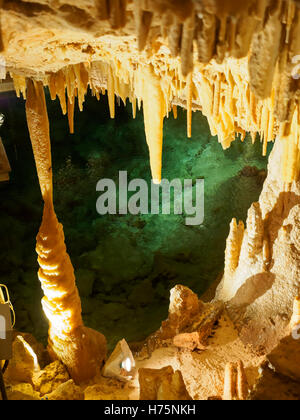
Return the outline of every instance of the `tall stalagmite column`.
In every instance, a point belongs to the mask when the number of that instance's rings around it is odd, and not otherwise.
[[[44,201],[44,211],[42,224],[37,239],[37,246],[38,260],[40,267],[39,276],[45,296],[42,301],[42,305],[50,324],[48,346],[51,357],[62,361],[67,367],[72,378],[78,383],[91,379],[100,368],[106,355],[106,340],[102,334],[84,327],[81,315],[81,303],[75,281],[74,270],[66,249],[62,225],[58,221],[54,210],[52,194],[53,190],[49,124],[43,87],[42,83],[29,80],[27,84],[27,94],[26,111],[29,130],[36,163],[41,190]]]

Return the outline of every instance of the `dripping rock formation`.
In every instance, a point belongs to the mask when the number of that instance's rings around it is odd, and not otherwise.
[[[293,332],[299,327],[300,223],[300,83],[299,71],[300,37],[300,1],[288,0],[102,0],[57,1],[43,0],[2,0],[1,5],[0,52],[0,77],[4,80],[8,72],[13,80],[16,94],[26,100],[27,119],[45,208],[43,221],[37,241],[40,268],[39,275],[44,293],[43,306],[50,323],[48,355],[64,364],[73,380],[78,383],[96,378],[85,391],[85,399],[122,398],[138,398],[139,389],[145,398],[226,399],[262,399],[261,387],[279,383],[283,395],[300,400],[299,343]],[[262,144],[262,153],[266,156],[268,143],[275,142],[269,165],[269,172],[259,201],[251,206],[246,225],[233,218],[226,247],[224,276],[211,303],[202,303],[192,291],[180,286],[172,290],[169,317],[135,354],[137,369],[142,373],[123,388],[117,380],[108,382],[98,371],[105,357],[106,345],[104,336],[83,326],[80,303],[72,265],[65,248],[63,231],[56,218],[52,200],[53,193],[49,127],[43,87],[49,87],[51,100],[59,99],[63,115],[68,114],[70,133],[75,132],[74,110],[76,105],[82,112],[88,89],[98,98],[107,92],[111,119],[115,117],[115,98],[132,103],[133,119],[143,104],[146,140],[149,149],[151,173],[154,183],[161,183],[163,147],[163,122],[172,112],[177,115],[177,105],[187,109],[187,137],[192,137],[192,112],[200,109],[207,118],[211,132],[226,150],[238,135],[243,141],[248,132],[254,142],[260,137]],[[32,368],[25,383],[16,375],[10,394],[36,400],[41,396],[32,379]],[[56,397],[54,388],[50,399],[72,394],[84,397],[73,381],[66,378]],[[21,340],[22,354],[34,352],[30,344]],[[15,357],[27,363],[16,351]]]

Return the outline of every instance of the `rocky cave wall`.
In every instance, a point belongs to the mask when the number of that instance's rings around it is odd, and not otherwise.
[[[260,201],[250,208],[246,233],[242,224],[232,223],[226,256],[225,276],[217,295],[229,303],[229,309],[247,343],[253,344],[255,333],[261,326],[257,319],[260,310],[269,325],[263,325],[262,336],[256,343],[263,352],[272,350],[289,327],[289,320],[299,285],[296,281],[298,270],[297,232],[299,161],[299,81],[296,64],[300,46],[300,11],[298,2],[275,0],[237,2],[205,1],[168,1],[158,0],[132,1],[118,0],[76,3],[4,1],[1,8],[2,66],[11,73],[17,93],[27,97],[27,113],[42,191],[47,206],[47,194],[52,188],[49,172],[50,162],[49,157],[50,143],[47,132],[47,118],[43,107],[36,105],[44,102],[42,85],[49,86],[52,98],[59,97],[63,113],[68,113],[70,129],[72,133],[75,97],[81,110],[88,85],[96,97],[107,88],[111,118],[115,117],[115,94],[125,102],[127,98],[132,102],[135,117],[137,100],[140,107],[143,101],[146,136],[150,154],[150,163],[154,182],[160,183],[162,154],[163,120],[172,110],[176,116],[176,105],[187,107],[187,137],[192,135],[192,111],[200,108],[208,120],[212,134],[216,135],[224,148],[228,148],[238,134],[244,139],[246,132],[250,132],[254,141],[259,132],[266,153],[268,143],[277,139],[270,166],[270,174]],[[44,141],[37,148],[38,134],[37,126],[45,130]],[[293,261],[293,270],[288,272],[289,260]]]

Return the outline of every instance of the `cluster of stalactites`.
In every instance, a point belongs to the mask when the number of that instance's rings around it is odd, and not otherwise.
[[[162,120],[173,109],[175,117],[177,113],[174,103],[180,103],[187,108],[187,133],[190,138],[192,134],[192,109],[194,104],[200,107],[208,120],[212,135],[217,136],[224,149],[228,148],[239,134],[244,141],[246,133],[250,133],[254,143],[258,133],[263,143],[263,155],[267,154],[268,143],[276,139],[284,141],[286,146],[282,164],[283,179],[289,183],[299,178],[300,156],[300,101],[299,81],[296,76],[294,58],[300,50],[300,11],[292,1],[249,1],[236,8],[232,2],[205,1],[201,2],[183,2],[191,5],[184,9],[175,2],[163,2],[166,6],[163,12],[159,5],[161,1],[135,1],[135,12],[139,38],[141,48],[146,44],[147,36],[146,23],[151,27],[151,14],[161,12],[169,41],[170,51],[163,49],[163,59],[152,52],[151,58],[146,60],[144,56],[132,58],[130,52],[117,56],[107,49],[101,61],[71,65],[43,78],[43,84],[49,86],[52,100],[59,96],[63,113],[68,112],[70,131],[74,132],[74,100],[78,98],[79,109],[82,110],[88,86],[98,98],[107,90],[111,118],[115,117],[115,96],[125,103],[128,97],[132,104],[134,118],[138,107],[144,101],[146,136],[150,150],[152,175],[159,182],[161,161],[162,133]],[[103,15],[123,25],[125,21],[115,16],[121,16],[126,6],[124,1],[111,2],[105,1],[101,7],[107,6]],[[26,82],[24,78],[13,74],[17,95],[21,92],[26,96]],[[216,38],[205,20],[216,20]],[[192,61],[196,56],[190,48],[198,44],[200,63]],[[147,103],[151,100],[157,112],[147,113]],[[212,54],[204,53],[213,39],[215,43]],[[174,39],[176,25],[180,27],[177,48]],[[193,30],[189,27],[191,19],[198,22]],[[181,60],[172,58],[172,54],[181,56]],[[250,54],[245,58],[240,58],[247,53],[250,47]],[[197,35],[196,42],[188,38]],[[146,86],[153,90],[152,98]],[[220,51],[227,52],[219,57]],[[143,83],[147,75],[149,81]],[[156,151],[150,149],[155,144]],[[252,11],[248,16],[245,10]],[[113,12],[119,6],[118,13]],[[178,20],[175,26],[173,19]],[[186,66],[187,71],[181,71]]]
[[[94,62],[90,65],[83,63],[66,67],[55,74],[51,74],[43,79],[44,85],[49,87],[50,95],[52,100],[59,98],[63,114],[68,113],[70,132],[74,133],[74,109],[76,98],[81,112],[86,94],[89,86],[94,96],[98,98],[107,91],[111,119],[115,117],[115,107],[116,97],[126,103],[128,98],[132,104],[134,119],[138,108],[143,104],[146,138],[149,147],[152,176],[155,183],[160,183],[161,179],[162,146],[163,140],[163,124],[164,118],[172,109],[169,90],[163,88],[161,79],[155,72],[151,64],[137,66],[134,71],[129,67],[121,67],[119,62]],[[22,93],[25,99],[27,94],[25,78],[12,74],[18,97]],[[182,82],[179,88],[191,91],[190,84]],[[191,118],[192,112],[191,108],[188,114],[189,122],[188,127],[191,132]]]
[[[283,176],[287,183],[299,178],[299,147],[300,123],[299,102],[294,103],[294,112],[291,122],[280,123],[275,114],[276,86],[274,86],[271,97],[263,100],[258,99],[251,90],[247,75],[246,64],[245,60],[228,60],[221,66],[208,65],[203,68],[198,68],[188,78],[183,78],[178,65],[158,71],[154,64],[132,63],[128,60],[121,63],[117,59],[105,62],[82,63],[65,67],[58,72],[51,74],[43,79],[44,85],[49,87],[52,99],[59,98],[64,115],[67,111],[71,134],[74,132],[74,108],[76,99],[80,110],[82,110],[88,86],[97,98],[107,90],[111,117],[115,118],[115,105],[116,97],[120,99],[125,103],[128,98],[133,106],[133,117],[136,116],[137,104],[140,109],[142,101],[146,105],[146,98],[155,100],[155,106],[149,114],[153,119],[156,115],[156,130],[160,132],[156,141],[161,146],[162,121],[164,116],[168,116],[172,109],[177,114],[175,104],[179,97],[188,110],[187,115],[188,121],[187,126],[188,138],[192,133],[192,110],[193,104],[199,104],[209,123],[212,135],[217,136],[224,149],[228,148],[235,139],[238,133],[243,141],[248,131],[255,142],[258,133],[263,143],[263,153],[267,154],[267,145],[277,137],[286,143],[283,165]],[[24,77],[12,74],[17,95],[23,94],[26,99],[26,81]],[[153,120],[148,125],[147,112],[145,112],[145,121],[146,135],[148,143],[149,135],[147,128],[153,127]],[[153,158],[161,156],[150,152],[152,156],[151,166],[159,167],[162,162],[154,162]],[[159,179],[158,174],[153,174],[154,179]],[[150,91],[144,89],[143,85],[149,87]],[[152,111],[156,109],[158,114]],[[149,79],[144,83],[145,78]],[[151,89],[153,93],[151,98]]]
[[[193,69],[193,53],[197,54],[197,61],[201,63],[207,63],[213,59],[220,63],[228,56],[238,58],[246,57],[251,50],[250,68],[253,72],[253,85],[263,97],[269,96],[272,84],[272,79],[278,58],[282,55],[282,50],[285,45],[292,46],[294,39],[293,26],[298,22],[296,1],[290,0],[245,0],[241,2],[237,0],[105,0],[97,0],[99,19],[109,20],[113,29],[120,29],[126,25],[127,13],[133,9],[139,50],[142,50],[153,42],[153,37],[162,36],[168,40],[168,44],[173,55],[181,57],[183,75],[187,75]],[[161,30],[157,30],[157,22],[160,22]],[[268,60],[264,59],[267,50],[269,55]],[[259,70],[255,67],[259,63]]]

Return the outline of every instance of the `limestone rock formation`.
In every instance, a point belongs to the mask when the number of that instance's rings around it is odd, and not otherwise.
[[[288,185],[278,178],[278,166],[284,150],[284,145],[279,141],[274,148],[269,163],[269,173],[262,192],[259,203],[254,205],[248,214],[247,229],[245,233],[237,268],[229,277],[225,276],[217,292],[217,298],[227,302],[232,316],[238,323],[241,334],[245,342],[253,344],[256,349],[271,351],[289,331],[289,325],[292,315],[295,296],[299,294],[299,258],[296,232],[299,225],[298,219],[300,195],[298,181]]]
[[[39,256],[38,260],[40,267],[39,276],[45,296],[42,301],[43,309],[50,322],[49,337],[49,347],[51,356],[54,361],[57,357],[66,365],[72,378],[78,382],[88,380],[97,374],[106,355],[106,340],[101,334],[84,327],[81,315],[81,304],[75,282],[74,270],[65,246],[63,230],[56,217],[53,205],[53,192],[51,159],[49,125],[44,94],[41,83],[35,83],[28,81],[28,99],[26,103],[26,111],[29,130],[33,148],[41,190],[45,205],[42,224],[37,239],[37,252]]]
[[[75,384],[73,380],[69,380],[69,381],[63,383],[57,387],[54,391],[49,394],[46,395],[41,399],[46,400],[67,401],[73,400],[78,401],[84,400],[84,394],[80,387]]]
[[[228,401],[237,400],[242,401],[247,399],[249,392],[249,387],[247,381],[247,379],[242,361],[240,361],[236,364],[230,363],[226,365],[225,372],[224,383],[223,400]]]
[[[66,368],[60,361],[56,361],[44,367],[45,369],[38,371],[33,376],[34,389],[38,391],[40,395],[44,396],[43,395],[51,393],[57,389],[60,385],[70,380],[70,378]]]
[[[300,298],[299,296],[294,300],[293,313],[291,320],[291,328],[292,330],[298,328],[296,327],[300,327]]]
[[[34,375],[40,372],[40,368],[37,356],[35,352],[32,348],[22,336],[18,335],[15,339],[13,343],[13,357],[10,361],[7,369],[5,373],[5,381],[11,385],[23,383],[28,383],[32,385],[34,380]]]
[[[187,391],[180,371],[175,372],[171,366],[168,366],[160,370],[148,369],[140,369],[139,372],[140,396],[140,400],[191,400],[191,398]]]
[[[146,140],[149,148],[151,173],[154,183],[160,183],[162,177],[163,121],[172,111],[176,117],[177,105],[187,108],[187,137],[192,135],[192,111],[200,109],[206,117],[213,134],[226,150],[239,135],[243,141],[248,132],[254,141],[260,135],[265,156],[269,142],[276,142],[269,163],[269,172],[259,201],[250,207],[246,228],[242,222],[232,221],[225,256],[225,272],[214,301],[205,305],[187,288],[179,286],[172,290],[169,317],[160,330],[147,341],[148,357],[164,343],[182,357],[183,374],[166,364],[163,370],[140,368],[141,399],[191,399],[187,386],[195,398],[220,394],[221,372],[226,362],[224,399],[246,399],[248,390],[242,359],[250,370],[257,371],[262,359],[270,361],[280,374],[299,380],[298,341],[291,337],[291,328],[299,326],[299,302],[300,250],[300,90],[299,63],[300,41],[300,9],[298,0],[266,0],[225,1],[211,0],[70,0],[66,2],[45,0],[4,0],[0,2],[1,17],[0,40],[0,75],[4,78],[7,72],[11,74],[17,95],[26,99],[26,112],[42,195],[45,205],[42,225],[37,240],[40,267],[39,276],[44,293],[43,307],[50,323],[48,348],[52,359],[62,361],[76,383],[89,380],[98,373],[106,354],[106,344],[103,335],[84,327],[81,315],[81,306],[72,265],[65,246],[63,230],[56,217],[53,205],[52,168],[48,119],[43,87],[48,86],[52,100],[59,97],[63,115],[68,114],[70,133],[75,132],[74,113],[76,101],[81,112],[88,89],[98,98],[107,92],[110,116],[114,119],[116,95],[125,103],[129,98],[134,116],[143,103]],[[19,337],[14,344],[14,351],[24,368],[22,372],[12,363],[7,373],[12,383],[22,381],[27,383],[12,391],[23,397],[38,398],[31,385],[34,369],[39,370],[37,358]],[[61,384],[48,395],[48,399],[69,399],[71,392],[81,400],[81,392],[71,380]],[[192,366],[205,377],[205,383],[197,387],[186,366]],[[222,324],[223,332],[219,332],[217,344],[210,338],[217,323]],[[108,387],[107,395],[116,395],[111,388],[119,386],[114,383]],[[88,391],[95,397],[98,385]]]
[[[192,108],[200,108],[207,117],[213,135],[217,135],[224,148],[228,148],[238,133],[243,138],[248,131],[254,139],[259,132],[265,145],[262,152],[266,153],[267,143],[278,137],[285,140],[286,146],[281,165],[284,179],[290,182],[298,178],[298,100],[299,84],[297,55],[300,49],[299,24],[300,11],[293,0],[284,1],[280,0],[259,2],[251,0],[238,5],[236,1],[227,2],[188,0],[183,2],[147,1],[107,2],[90,0],[79,4],[71,2],[59,6],[45,0],[41,3],[37,2],[4,2],[2,13],[5,69],[12,74],[17,92],[26,97],[26,77],[31,77],[49,86],[52,99],[58,96],[61,102],[63,114],[68,112],[70,131],[74,131],[73,116],[76,96],[81,111],[88,85],[98,98],[105,88],[108,92],[111,116],[114,117],[114,93],[124,101],[128,98],[132,102],[135,115],[136,101],[144,103],[146,136],[149,146],[153,179],[158,182],[160,177],[163,119],[178,102],[187,108],[188,132],[190,137]],[[155,113],[147,112],[149,100],[157,108]],[[154,92],[149,97],[146,87]],[[142,83],[146,76],[147,84]]]

